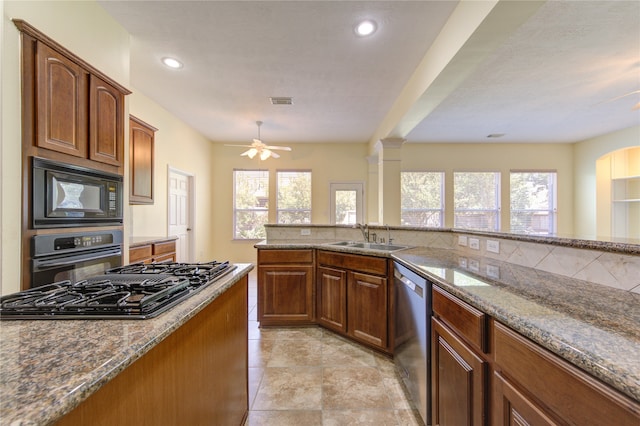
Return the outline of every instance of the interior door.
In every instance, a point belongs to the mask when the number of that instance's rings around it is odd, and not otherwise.
[[[363,223],[364,197],[364,184],[360,182],[348,183],[335,182],[330,184],[330,220],[331,224],[350,224]]]
[[[192,247],[194,243],[191,230],[193,198],[192,183],[193,177],[185,173],[170,169],[169,171],[168,200],[169,200],[168,207],[169,211],[168,216],[169,221],[168,235],[178,237],[176,244],[176,262],[194,262]]]

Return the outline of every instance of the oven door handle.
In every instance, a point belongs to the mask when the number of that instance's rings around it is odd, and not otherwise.
[[[57,267],[71,265],[83,261],[89,261],[98,260],[106,257],[110,257],[114,255],[121,255],[121,249],[117,249],[115,250],[111,250],[107,252],[102,252],[94,256],[75,256],[71,259],[63,261],[56,260],[48,261],[41,261],[37,263],[37,267],[42,268]]]

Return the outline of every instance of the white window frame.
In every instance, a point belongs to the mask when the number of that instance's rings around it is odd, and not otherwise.
[[[336,225],[336,191],[356,191],[356,223],[364,223],[364,182],[330,182],[330,224]]]
[[[401,173],[401,183],[402,181],[402,177],[404,173],[421,173],[438,174],[441,176],[440,189],[440,208],[421,208],[416,210],[427,212],[439,212],[440,216],[440,225],[437,227],[441,228],[444,227],[445,219],[445,171],[414,170],[402,170]],[[401,220],[402,222],[403,213],[408,210],[402,208],[402,193],[401,195],[400,212]],[[402,223],[404,225],[413,226],[412,224],[408,224]]]
[[[250,240],[260,240],[266,237],[251,238],[243,238],[237,235],[237,214],[239,211],[246,212],[254,211],[259,212],[266,212],[267,216],[266,224],[269,220],[269,211],[268,200],[266,210],[261,208],[242,209],[238,209],[236,205],[236,182],[237,172],[262,172],[267,174],[267,186],[266,190],[267,194],[267,201],[269,198],[270,172],[266,169],[233,169],[233,216],[232,218],[233,222],[232,231],[233,233],[232,238],[235,240],[241,240],[245,241]],[[264,235],[266,236],[266,230]]]
[[[550,219],[549,222],[549,229],[547,233],[537,232],[531,232],[532,235],[554,235],[557,231],[557,204],[558,200],[557,195],[557,170],[521,170],[516,169],[510,170],[509,177],[509,199],[510,207],[509,222],[510,232],[524,233],[521,231],[514,231],[512,228],[513,210],[511,206],[512,193],[511,182],[511,178],[513,174],[522,173],[541,173],[550,174],[553,181],[550,186],[549,201],[549,209],[520,209],[519,212],[529,212],[533,213],[538,212],[545,212]]]
[[[276,170],[276,223],[281,224],[291,223],[289,222],[280,222],[280,212],[309,212],[309,222],[304,223],[311,223],[312,219],[312,184],[313,184],[312,177],[312,170],[308,169],[302,170]],[[280,184],[280,180],[279,178],[281,173],[307,173],[311,181],[311,184],[309,189],[311,192],[309,195],[310,203],[309,207],[304,209],[281,209],[278,203],[279,202]]]
[[[456,228],[480,230],[492,232],[500,231],[501,227],[501,171],[481,170],[476,170],[474,171],[454,171],[453,178],[453,205],[454,227]],[[495,207],[490,209],[465,209],[457,208],[456,204],[455,193],[456,188],[455,186],[456,174],[461,174],[463,173],[467,174],[480,173],[489,173],[494,174],[495,184]],[[483,213],[494,212],[494,227],[489,229],[485,228],[460,227],[456,224],[457,212],[476,212]]]

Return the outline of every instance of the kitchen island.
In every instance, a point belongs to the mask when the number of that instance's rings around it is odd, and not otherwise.
[[[474,253],[447,248],[414,247],[390,252],[355,248],[333,244],[329,239],[287,240],[274,237],[256,245],[259,250],[315,249],[390,258],[407,266],[439,287],[543,348],[616,390],[640,416],[640,325],[640,293],[627,291],[504,261]],[[637,252],[631,252],[630,256],[635,257]]]
[[[212,419],[224,418],[223,424],[242,424],[248,412],[247,379],[247,275],[254,267],[250,264],[238,264],[234,270],[156,318],[141,320],[33,320],[3,321],[0,325],[0,425],[93,424],[179,424],[193,416]]]

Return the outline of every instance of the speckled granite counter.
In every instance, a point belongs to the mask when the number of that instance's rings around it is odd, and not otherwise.
[[[155,318],[144,320],[69,320],[3,321],[0,324],[0,425],[45,425],[53,423],[64,415],[189,320],[253,269],[252,264],[238,264],[236,269],[218,281],[204,288],[168,311]]]
[[[436,250],[424,248],[415,248],[395,253],[393,257],[448,291],[537,343],[640,402],[640,295],[614,289],[513,264],[482,258],[471,258],[449,250]]]
[[[129,237],[129,247],[131,248],[160,242],[173,241],[177,240],[179,238],[175,236],[163,237],[147,237],[138,236],[134,237]]]
[[[640,294],[616,289],[490,258],[459,253],[454,250],[418,247],[392,252],[356,249],[331,245],[329,241],[297,241],[269,240],[256,245],[257,248],[315,248],[388,257],[399,261],[433,282],[525,336],[636,400],[640,401]]]

